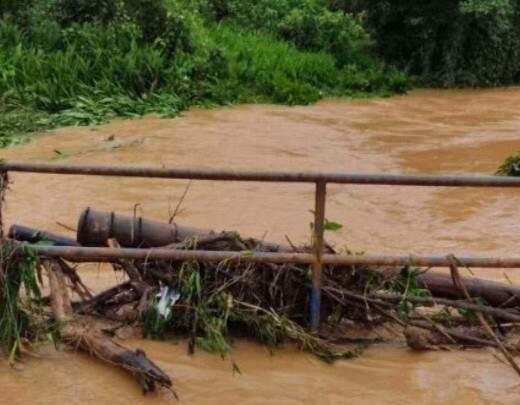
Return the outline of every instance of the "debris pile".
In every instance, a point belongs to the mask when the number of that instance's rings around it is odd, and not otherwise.
[[[197,347],[223,355],[230,354],[233,337],[253,338],[270,346],[291,342],[327,361],[358,356],[366,345],[374,342],[368,333],[384,326],[392,326],[412,349],[427,350],[448,347],[496,347],[520,374],[512,355],[520,350],[515,338],[520,320],[520,288],[505,284],[460,276],[456,257],[450,256],[450,274],[415,268],[376,268],[364,266],[325,266],[322,275],[321,328],[311,332],[308,318],[312,271],[309,265],[290,263],[279,264],[236,260],[215,261],[147,260],[110,259],[113,269],[127,274],[124,281],[96,295],[83,283],[72,259],[65,260],[37,255],[31,245],[46,244],[70,247],[153,248],[236,252],[243,256],[253,252],[311,253],[309,246],[282,245],[240,236],[235,232],[216,232],[87,209],[82,214],[78,223],[76,240],[19,225],[12,225],[0,248],[0,343],[12,361],[23,350],[26,344],[50,333],[59,341],[127,370],[136,377],[144,392],[154,391],[157,386],[171,389],[172,383],[169,377],[140,350],[132,351],[113,341],[113,331],[126,324],[139,327],[145,337],[165,339],[174,335],[187,336],[189,352],[193,353]],[[361,327],[368,335],[352,337],[349,331]],[[334,249],[325,243],[326,254],[335,254]],[[240,365],[232,363],[237,372]]]

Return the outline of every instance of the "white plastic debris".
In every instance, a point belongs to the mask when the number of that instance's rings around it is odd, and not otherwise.
[[[156,297],[158,301],[156,305],[157,312],[165,319],[169,318],[171,314],[172,307],[180,298],[180,293],[175,289],[167,286],[163,286],[159,292]]]

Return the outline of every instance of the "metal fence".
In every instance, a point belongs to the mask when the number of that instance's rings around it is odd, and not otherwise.
[[[367,185],[443,187],[520,187],[520,178],[488,176],[441,176],[374,174],[257,171],[201,170],[123,166],[71,165],[7,161],[0,161],[0,173],[15,172],[100,176],[130,177],[219,181],[295,183],[315,183],[315,201],[313,237],[313,254],[301,253],[288,253],[189,251],[166,249],[123,249],[76,247],[31,246],[37,253],[51,257],[60,257],[68,259],[150,259],[217,261],[228,260],[250,262],[292,263],[311,264],[313,270],[310,311],[311,324],[314,329],[319,325],[321,298],[321,274],[323,265],[373,265],[396,266],[449,266],[451,262],[449,257],[435,256],[345,255],[341,254],[323,254],[326,198],[327,183]],[[471,267],[502,268],[520,268],[520,257],[501,258],[497,257],[457,257],[461,265]]]

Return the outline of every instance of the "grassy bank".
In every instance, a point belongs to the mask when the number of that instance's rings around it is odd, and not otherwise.
[[[38,0],[20,16],[20,7],[3,10],[0,24],[0,143],[3,147],[25,140],[28,133],[61,126],[98,124],[114,117],[134,117],[150,113],[170,117],[193,105],[216,105],[257,101],[290,104],[308,104],[327,96],[348,96],[389,95],[409,88],[407,76],[383,64],[372,53],[367,36],[358,20],[341,12],[331,12],[317,1],[202,1],[196,2],[148,0],[109,1],[57,0]]]

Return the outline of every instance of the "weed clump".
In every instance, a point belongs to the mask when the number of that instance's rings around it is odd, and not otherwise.
[[[0,247],[0,347],[11,363],[14,361],[22,346],[24,339],[32,339],[37,332],[31,320],[34,307],[42,299],[36,276],[36,258],[30,250],[25,249],[14,255],[14,250],[6,244]],[[21,295],[22,287],[24,292],[23,299]]]
[[[497,169],[496,175],[505,176],[520,176],[520,153],[516,153],[506,159],[502,165]]]

